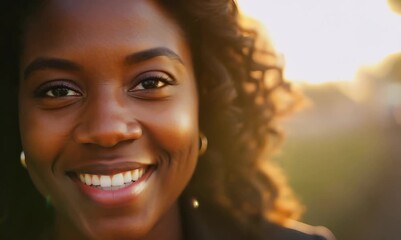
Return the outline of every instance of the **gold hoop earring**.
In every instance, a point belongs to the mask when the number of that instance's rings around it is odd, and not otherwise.
[[[26,169],[27,168],[25,155],[23,150],[22,152],[21,150],[20,158],[20,162],[22,166]]]
[[[191,206],[194,210],[195,209],[199,208],[199,204],[200,206],[198,199],[194,197],[192,198],[191,199]]]
[[[200,156],[204,154],[206,152],[208,145],[208,141],[206,136],[201,132],[199,132],[199,151],[198,155]]]

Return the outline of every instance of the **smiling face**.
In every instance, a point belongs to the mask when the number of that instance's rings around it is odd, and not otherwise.
[[[56,233],[69,234],[74,238],[81,234],[91,237],[102,236],[106,239],[110,238],[141,237],[154,233],[171,223],[176,213],[177,199],[191,177],[196,165],[198,149],[198,109],[197,94],[189,48],[181,30],[172,18],[153,1],[140,0],[136,1],[122,0],[117,2],[106,0],[52,0],[30,19],[23,38],[23,52],[21,58],[21,74],[19,98],[21,138],[27,160],[28,170],[34,184],[43,195],[50,199],[56,210]]]

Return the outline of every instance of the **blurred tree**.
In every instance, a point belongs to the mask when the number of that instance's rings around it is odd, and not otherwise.
[[[394,77],[395,75],[395,78],[399,81],[401,81],[401,54],[397,54],[395,57],[393,66],[392,67],[392,71]]]
[[[397,53],[392,55],[391,55],[386,58],[381,65],[382,65],[382,68],[386,69],[386,71],[384,77],[384,78],[389,80],[392,81],[400,82],[401,84],[401,53]],[[400,3],[401,6],[401,0],[397,0]],[[396,0],[392,0],[392,1],[396,1]]]

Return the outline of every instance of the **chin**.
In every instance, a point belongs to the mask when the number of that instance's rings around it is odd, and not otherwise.
[[[100,239],[104,240],[119,239],[143,239],[149,235],[153,228],[157,225],[157,221],[153,221],[152,216],[141,216],[141,217],[133,215],[129,216],[117,216],[113,214],[115,216],[101,216],[103,217],[95,216],[72,216],[62,219],[58,219],[59,223],[62,223],[63,229],[59,229],[56,225],[56,235],[61,235],[67,239]],[[67,226],[71,226],[67,229],[65,227]]]

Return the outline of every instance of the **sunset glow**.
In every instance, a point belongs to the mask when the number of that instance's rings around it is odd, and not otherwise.
[[[391,11],[385,0],[376,0],[372,1],[360,0],[350,1],[346,0],[330,1],[306,0],[301,1],[297,0],[238,0],[239,4],[243,12],[261,21],[265,26],[279,52],[283,53],[286,64],[286,77],[291,80],[318,83],[332,81],[349,81],[353,79],[356,72],[361,66],[372,65],[378,63],[387,55],[401,51],[401,16]]]

